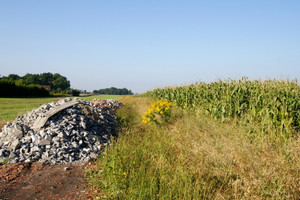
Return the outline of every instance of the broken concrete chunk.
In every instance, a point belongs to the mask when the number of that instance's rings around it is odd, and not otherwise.
[[[38,145],[40,146],[49,145],[51,144],[51,141],[46,139],[42,139],[39,143]]]
[[[14,140],[10,146],[10,147],[12,150],[16,150],[16,149],[20,148],[21,144],[19,140],[20,139],[15,139],[17,140]]]

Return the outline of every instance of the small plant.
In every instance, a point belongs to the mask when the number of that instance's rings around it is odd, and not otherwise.
[[[152,102],[150,107],[149,108],[142,116],[142,122],[146,124],[150,124],[153,123],[159,124],[162,120],[163,121],[167,122],[169,120],[171,112],[172,103],[166,100],[160,100],[158,101]]]

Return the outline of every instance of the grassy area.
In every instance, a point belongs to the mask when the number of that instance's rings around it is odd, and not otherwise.
[[[126,105],[118,111],[118,118],[122,128],[120,136],[99,158],[94,169],[90,169],[86,173],[92,185],[100,191],[99,195],[101,199],[300,199],[300,138],[295,135],[286,141],[278,140],[274,134],[251,135],[246,127],[229,121],[225,123],[221,123],[198,111],[192,112],[174,107],[169,124],[147,126],[141,122],[141,116],[150,104],[151,100],[147,98],[126,97],[121,99]]]
[[[0,123],[2,123],[6,121],[13,120],[19,115],[25,114],[26,112],[37,108],[42,105],[50,102],[57,101],[57,97],[54,97],[50,98],[0,98]],[[119,95],[92,95],[94,96],[82,97],[78,97],[81,99],[85,99],[89,101],[90,101],[96,98],[99,99],[116,99],[122,97]]]

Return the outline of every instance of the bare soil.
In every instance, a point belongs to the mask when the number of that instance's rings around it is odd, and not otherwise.
[[[37,199],[42,200],[47,199],[63,199],[67,200],[86,199],[94,199],[88,188],[88,185],[84,177],[84,170],[88,167],[88,164],[66,165],[48,165],[37,162],[35,163],[21,163],[2,165],[0,167],[0,200],[30,200]]]

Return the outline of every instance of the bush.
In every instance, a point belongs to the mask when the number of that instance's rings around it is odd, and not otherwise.
[[[80,91],[76,89],[72,89],[72,96],[79,96],[80,92]]]
[[[0,96],[3,97],[40,97],[49,96],[49,92],[44,88],[40,86],[36,85],[31,85],[17,84],[13,81],[7,80],[0,80]]]

